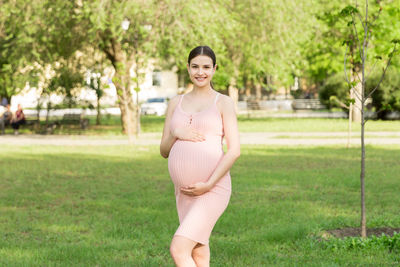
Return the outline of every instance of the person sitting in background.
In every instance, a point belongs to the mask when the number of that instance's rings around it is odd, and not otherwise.
[[[22,125],[26,123],[24,112],[23,113],[22,107],[19,103],[18,105],[18,109],[15,114],[15,116],[11,123],[11,125],[14,130],[14,134],[18,135],[18,131],[21,124]]]
[[[3,97],[1,100],[1,104],[0,105],[4,106],[5,107],[9,104],[7,98]]]
[[[10,109],[10,105],[8,103],[6,106],[6,110],[4,112],[0,117],[0,122],[1,134],[4,134],[5,132],[5,126],[10,125],[12,120],[12,113]]]

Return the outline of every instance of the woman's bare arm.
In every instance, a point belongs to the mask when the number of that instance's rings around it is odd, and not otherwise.
[[[236,113],[233,100],[229,96],[224,96],[222,103],[222,113],[224,130],[227,150],[219,164],[212,175],[208,181],[209,185],[212,187],[228,172],[240,155],[240,146],[239,133],[237,123]]]
[[[163,133],[160,146],[160,153],[162,157],[167,158],[168,158],[171,149],[173,145],[177,139],[175,136],[173,136],[170,130],[170,125],[173,113],[179,101],[179,96],[176,96],[170,100],[168,106],[166,114],[166,117],[164,125]]]
[[[230,169],[234,163],[240,155],[240,145],[236,114],[233,101],[230,97],[226,96],[222,96],[220,101],[221,113],[222,113],[225,138],[227,146],[227,150],[222,159],[209,179],[206,183],[197,183],[197,184],[182,188],[181,190],[184,194],[191,195],[200,195],[208,191],[215,186],[215,185]]]

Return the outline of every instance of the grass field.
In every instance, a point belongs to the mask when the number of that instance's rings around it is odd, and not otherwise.
[[[244,116],[239,116],[238,119],[239,130],[242,132],[344,132],[348,131],[348,119],[330,119],[308,118],[248,118]],[[165,117],[147,116],[142,116],[141,121],[141,127],[143,132],[162,132]],[[400,123],[397,121],[388,121],[372,120],[367,122],[366,127],[366,131],[400,131]],[[118,117],[104,118],[105,128],[114,129],[115,132],[120,132],[120,122]],[[360,132],[360,125],[353,122],[352,127],[353,132]],[[94,126],[94,120],[92,124],[92,131],[101,130],[104,126],[98,127]]]
[[[170,240],[178,225],[173,188],[167,169],[167,161],[159,156],[157,146],[59,147],[53,146],[2,146],[0,156],[0,266],[173,266],[168,250]],[[232,170],[233,192],[230,205],[218,222],[210,239],[212,258],[211,266],[399,266],[400,255],[383,248],[345,249],[328,249],[315,237],[323,230],[359,225],[359,149],[347,149],[336,147],[312,147],[242,146],[242,155]],[[399,163],[400,146],[385,147],[367,147],[367,221],[369,227],[389,226],[400,227]]]
[[[248,118],[245,116],[238,116],[239,131],[244,132],[346,132],[348,129],[348,123],[347,119],[330,119],[308,118]],[[77,127],[64,126],[63,129],[57,128],[54,134],[69,134],[110,136],[123,135],[119,116],[102,116],[101,125],[95,125],[95,117],[89,117],[90,124],[87,130],[81,130]],[[149,116],[141,116],[141,132],[145,133],[156,132],[162,132],[165,117]],[[397,121],[386,121],[372,120],[367,122],[366,127],[366,131],[379,131],[400,132],[400,123]],[[352,128],[353,132],[360,133],[360,124],[353,123]],[[30,129],[26,129],[26,127],[22,127],[20,133],[31,133]],[[12,128],[7,128],[5,132],[9,134],[13,133]],[[44,121],[41,123],[44,125]]]

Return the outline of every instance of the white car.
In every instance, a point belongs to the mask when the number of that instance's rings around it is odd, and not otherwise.
[[[159,98],[149,98],[146,102],[141,105],[141,114],[147,115],[152,114],[159,116],[165,115],[167,108],[167,99],[162,97],[157,97]]]

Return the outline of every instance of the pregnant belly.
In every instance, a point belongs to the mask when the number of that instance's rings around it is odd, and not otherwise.
[[[222,146],[220,139],[211,139],[203,142],[193,142],[177,140],[171,149],[168,160],[168,167],[171,178],[175,186],[186,186],[198,182],[206,182],[215,169],[223,154]]]

